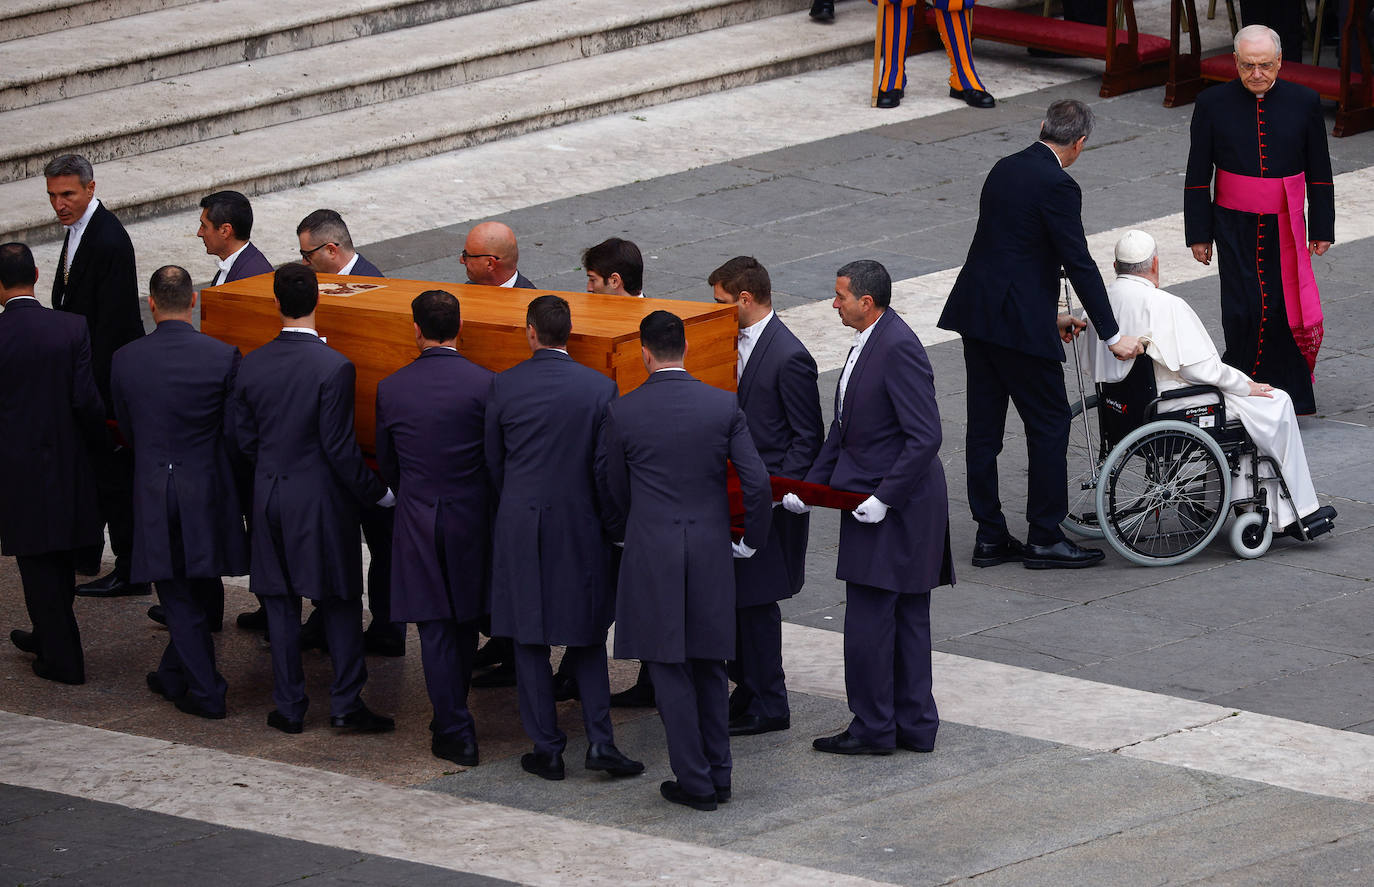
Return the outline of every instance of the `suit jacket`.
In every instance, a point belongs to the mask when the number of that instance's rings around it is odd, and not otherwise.
[[[1056,326],[1060,268],[1065,269],[1079,299],[1104,340],[1118,333],[1101,277],[1087,247],[1081,219],[1082,192],[1074,179],[1062,168],[1050,147],[1039,142],[996,162],[981,191],[979,220],[971,247],[937,325],[966,337],[992,343],[1034,356],[1064,361],[1065,353]]]
[[[479,618],[487,609],[489,544],[492,498],[483,452],[484,414],[493,374],[450,349],[435,346],[423,352],[416,360],[381,381],[377,393],[376,443],[379,468],[397,495],[392,564],[392,618],[397,621],[416,622],[450,618],[463,622]]]
[[[517,278],[515,283],[513,284],[513,288],[530,289],[536,289],[533,283],[521,273],[517,271]]]
[[[756,549],[767,543],[772,492],[767,471],[749,435],[747,421],[731,393],[704,384],[683,371],[654,372],[640,387],[609,405],[601,439],[604,490],[626,529],[617,590],[615,656],[668,663],[697,659],[725,660],[735,655],[735,595],[726,460],[733,462],[740,480],[746,512],[744,541]]]
[[[256,246],[249,242],[230,267],[223,282],[227,283],[266,273],[271,273],[275,270],[271,264]]]
[[[54,308],[82,315],[89,326],[92,368],[97,386],[108,407],[110,369],[114,351],[145,334],[141,317],[134,249],[128,234],[115,215],[102,204],[95,209],[74,256],[69,257],[69,271],[65,284],[60,266],[53,277],[52,302]]]
[[[226,409],[240,362],[239,349],[200,333],[183,321],[164,321],[150,334],[119,349],[111,366],[113,407],[123,436],[133,449],[134,460],[132,581],[139,582],[176,578],[169,534],[168,489],[173,489],[181,528],[186,578],[215,578],[248,573],[249,554],[226,428]]]
[[[883,522],[863,525],[848,511],[842,513],[836,578],[901,593],[923,593],[935,586],[954,583],[949,540],[947,488],[939,452],[942,436],[931,367],[919,338],[894,310],[888,309],[880,316],[851,373],[842,408],[837,413],[821,451],[805,480],[855,492],[874,495],[890,508]]]
[[[104,437],[104,407],[92,376],[89,333],[82,319],[46,309],[35,300],[12,300],[0,315],[0,429],[0,539],[0,552],[7,556],[37,555],[101,544],[103,536],[96,498],[96,483],[90,452]]]
[[[251,528],[251,577],[255,595],[282,595],[291,591],[312,599],[361,597],[362,587],[359,509],[381,500],[386,488],[364,462],[354,431],[355,370],[353,364],[314,335],[298,332],[286,332],[243,357],[236,382],[232,410],[238,448],[255,465]],[[269,501],[276,498],[291,581],[288,587],[266,517]]]
[[[586,646],[601,643],[615,612],[610,570],[610,541],[604,536],[594,469],[598,433],[608,405],[619,393],[614,381],[557,350],[543,349],[493,379],[486,417],[486,458],[499,498],[493,551],[492,634],[511,637],[520,643]]]
[[[800,479],[804,478],[821,446],[825,434],[817,386],[817,367],[810,353],[776,314],[767,324],[753,348],[738,385],[737,399],[748,423],[751,437],[771,475]],[[773,508],[769,542],[751,558],[735,560],[736,595],[738,607],[754,606],[790,598],[802,588],[805,574],[805,558],[809,532],[809,515],[796,515],[781,508]]]
[[[357,261],[351,271],[349,276],[384,277],[383,273],[372,263],[360,254],[357,254]]]

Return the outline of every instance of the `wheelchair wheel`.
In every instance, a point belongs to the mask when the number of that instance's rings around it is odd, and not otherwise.
[[[1083,401],[1071,400],[1071,427],[1067,454],[1068,500],[1068,512],[1061,525],[1066,530],[1086,539],[1101,539],[1103,533],[1098,521],[1096,507],[1096,487],[1104,454],[1100,450],[1100,429],[1097,410],[1100,395],[1093,393],[1087,395]],[[1086,410],[1087,426],[1085,431],[1083,416]]]
[[[1232,549],[1239,557],[1247,559],[1257,558],[1269,551],[1273,538],[1273,526],[1264,514],[1254,511],[1248,511],[1238,516],[1230,528],[1229,539]]]
[[[1204,548],[1217,535],[1224,521],[1230,499],[1230,474],[1227,459],[1214,439],[1187,422],[1166,420],[1150,423],[1128,434],[1111,452],[1104,463],[1097,488],[1097,513],[1107,543],[1126,559],[1144,566],[1162,566],[1182,562]]]

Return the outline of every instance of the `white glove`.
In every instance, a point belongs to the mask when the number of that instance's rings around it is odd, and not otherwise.
[[[395,507],[396,501],[396,497],[392,490],[388,488],[384,496],[376,503],[378,507],[387,508]]]
[[[731,543],[733,558],[746,559],[751,557],[756,553],[756,549],[749,546],[741,540],[741,541]]]
[[[853,515],[859,522],[867,524],[877,524],[885,518],[889,507],[876,497],[871,495],[853,511]]]
[[[790,492],[785,494],[781,502],[782,506],[787,510],[795,514],[804,514],[810,511],[811,507],[807,505],[795,494]]]

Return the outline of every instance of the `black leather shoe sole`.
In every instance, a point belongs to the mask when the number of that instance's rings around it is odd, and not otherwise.
[[[32,632],[16,629],[11,631],[10,635],[10,639],[13,645],[20,650],[26,653],[37,655],[39,650],[38,644]]]
[[[694,809],[709,812],[717,809],[718,803],[715,793],[700,796],[686,793],[677,781],[666,781],[660,784],[660,792],[663,798],[671,802],[690,807]]]
[[[531,752],[521,756],[521,767],[527,772],[549,781],[561,781],[565,779],[566,769],[561,756],[547,757],[538,753]]]
[[[212,711],[205,709],[186,696],[184,696],[174,701],[175,707],[184,713],[205,719],[216,720],[225,719],[228,714],[224,711]]]
[[[784,731],[790,729],[790,718],[785,717],[769,718],[750,715],[729,722],[728,730],[730,736],[758,735],[773,732]]]
[[[645,768],[642,762],[632,760],[628,758],[614,759],[593,757],[589,756],[585,760],[585,770],[605,772],[613,776],[630,776],[637,775],[643,772]]]
[[[303,732],[303,721],[290,719],[278,710],[272,710],[267,717],[267,722],[268,726],[285,733],[295,735]]]
[[[1069,559],[1065,558],[1037,558],[1027,557],[1022,560],[1023,567],[1034,570],[1057,569],[1076,569],[1092,567],[1101,564],[1105,556],[1099,550],[1094,557]]]
[[[1024,558],[1024,545],[1018,541],[1013,539],[999,544],[975,543],[973,554],[971,561],[972,565],[980,568],[994,566],[1009,562],[1021,562]]]
[[[974,89],[959,90],[951,87],[949,93],[950,97],[961,100],[971,107],[982,109],[989,109],[995,107],[996,101],[991,95],[983,91]]]
[[[933,745],[929,746],[924,746],[911,742],[899,739],[897,742],[898,747],[904,750],[920,753],[929,753],[933,752]]]
[[[465,767],[476,767],[479,761],[478,749],[475,742],[444,740],[436,737],[431,743],[431,751],[434,756]]]
[[[818,751],[835,754],[850,755],[867,755],[884,756],[891,755],[895,749],[867,745],[846,735],[830,737],[823,737],[813,740],[813,748]]]

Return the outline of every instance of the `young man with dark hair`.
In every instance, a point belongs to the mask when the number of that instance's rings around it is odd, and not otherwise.
[[[731,394],[694,379],[683,367],[687,339],[681,318],[656,310],[640,322],[641,356],[650,376],[641,386],[609,405],[601,436],[600,482],[610,512],[609,529],[625,541],[616,597],[615,657],[638,659],[648,664],[666,733],[671,766],[677,779],[661,784],[664,799],[701,810],[713,810],[731,796],[726,660],[735,655],[735,585],[731,557],[750,557],[768,541],[771,492],[768,473],[750,437],[747,420]],[[728,459],[736,468],[745,507],[745,539],[732,544],[725,464]]]
[[[335,670],[331,692],[331,726],[368,733],[394,729],[393,719],[372,713],[362,701],[361,689],[366,680],[361,623],[362,572],[359,509],[373,505],[394,506],[395,496],[365,464],[354,433],[355,370],[352,362],[323,343],[314,326],[319,287],[314,270],[302,264],[287,264],[275,272],[273,292],[281,317],[282,333],[243,358],[235,387],[233,412],[238,447],[255,464],[251,549],[252,590],[265,605],[270,632],[276,708],[268,714],[268,725],[288,733],[301,733],[308,703],[300,656],[300,598],[311,598],[321,616]]]
[[[271,272],[272,265],[250,240],[253,226],[253,216],[251,204],[247,197],[236,191],[225,190],[208,195],[200,200],[201,211],[197,235],[204,243],[207,254],[218,257],[218,267],[211,285],[217,285]]]
[[[633,242],[619,238],[612,237],[586,250],[583,255],[583,264],[587,277],[587,291],[593,293],[642,297],[643,262],[640,250]]]

